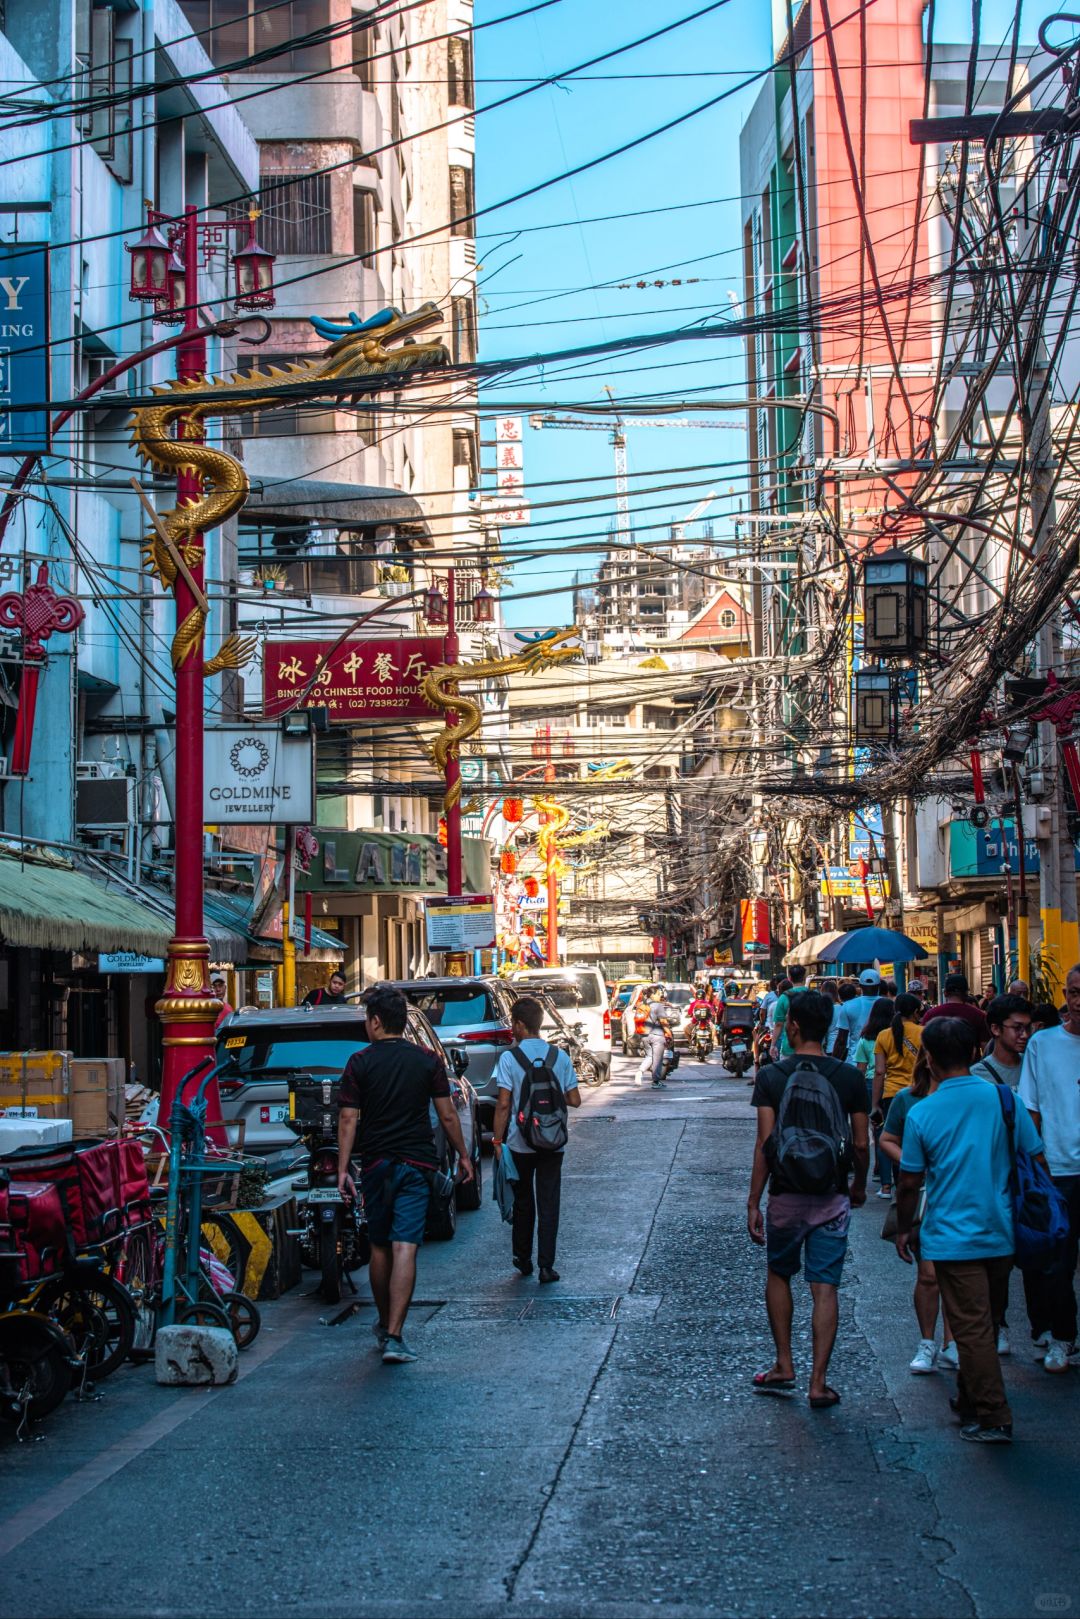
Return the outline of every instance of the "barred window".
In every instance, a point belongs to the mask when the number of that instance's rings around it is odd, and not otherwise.
[[[455,236],[471,236],[475,233],[471,216],[474,212],[473,170],[457,165],[451,165],[449,170],[450,196],[451,234]]]
[[[333,253],[331,195],[331,175],[313,174],[291,178],[286,175],[264,172],[261,177],[259,236],[262,244],[268,251],[277,255],[325,256]]]
[[[469,40],[459,35],[448,40],[447,72],[448,76],[448,100],[451,106],[473,107],[473,94],[471,48]]]

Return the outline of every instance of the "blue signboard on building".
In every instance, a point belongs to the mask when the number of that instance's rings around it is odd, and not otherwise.
[[[978,830],[965,821],[952,821],[948,828],[950,878],[961,878],[1002,876],[1006,868],[1014,875],[1019,873],[1019,849],[1014,818],[1006,818],[1003,825],[995,818],[987,829]],[[1025,870],[1029,876],[1040,872],[1040,844],[1029,836],[1024,842]],[[1080,871],[1080,845],[1074,849],[1075,868]]]
[[[45,246],[0,244],[0,454],[22,455],[47,452],[49,448],[49,359],[49,249]]]

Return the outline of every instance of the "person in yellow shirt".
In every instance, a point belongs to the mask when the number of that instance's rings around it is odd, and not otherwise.
[[[871,1121],[877,1142],[882,1129],[885,1107],[893,1097],[910,1086],[922,1042],[922,1028],[918,1020],[921,1010],[920,1004],[914,996],[904,993],[896,997],[891,1024],[878,1035],[875,1050]],[[890,1158],[878,1152],[878,1172],[881,1176],[878,1198],[891,1198],[894,1166]]]

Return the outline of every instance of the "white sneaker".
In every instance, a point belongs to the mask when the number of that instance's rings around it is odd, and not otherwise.
[[[955,1341],[952,1341],[938,1350],[937,1361],[938,1366],[954,1371],[959,1371],[959,1361]]]
[[[878,1199],[887,1200],[892,1200],[892,1189],[883,1187],[878,1189],[875,1195]]]
[[[915,1355],[908,1365],[912,1374],[921,1375],[932,1373],[935,1369],[936,1350],[934,1339],[921,1339]]]
[[[1002,1357],[1009,1356],[1011,1352],[1010,1343],[1006,1329],[1003,1326],[998,1328],[997,1337],[997,1354]]]
[[[1065,1372],[1069,1369],[1068,1354],[1068,1345],[1064,1342],[1052,1339],[1047,1349],[1043,1363],[1046,1372],[1059,1373]]]
[[[1045,1355],[1051,1343],[1050,1333],[1045,1331],[1033,1339],[1033,1348],[1036,1359],[1042,1359]]]

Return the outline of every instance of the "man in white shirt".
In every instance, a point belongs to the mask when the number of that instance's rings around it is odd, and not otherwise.
[[[517,1117],[526,1069],[530,1062],[543,1061],[550,1067],[569,1107],[579,1107],[581,1099],[577,1076],[568,1054],[539,1038],[545,1012],[537,999],[524,995],[511,1006],[511,1024],[515,1045],[501,1055],[495,1071],[498,1091],[493,1130],[495,1155],[501,1152],[504,1141],[511,1153],[519,1178],[513,1183],[515,1200],[512,1223],[513,1264],[523,1278],[533,1273],[532,1251],[535,1228],[540,1283],[545,1284],[560,1280],[554,1266],[559,1219],[563,1149],[537,1152],[524,1140]]]
[[[860,995],[840,1005],[833,1026],[834,1032],[832,1054],[842,1060],[852,1060],[874,1002],[882,993],[881,977],[877,969],[869,968],[859,974]]]
[[[1066,1015],[1061,1027],[1039,1030],[1027,1043],[1017,1094],[1025,1103],[1044,1142],[1047,1168],[1068,1203],[1070,1219],[1069,1241],[1061,1266],[1050,1276],[1024,1272],[1025,1293],[1036,1353],[1045,1351],[1044,1366],[1049,1373],[1065,1373],[1076,1342],[1078,1317],[1074,1281],[1080,1242],[1080,964],[1069,970],[1065,985]]]

